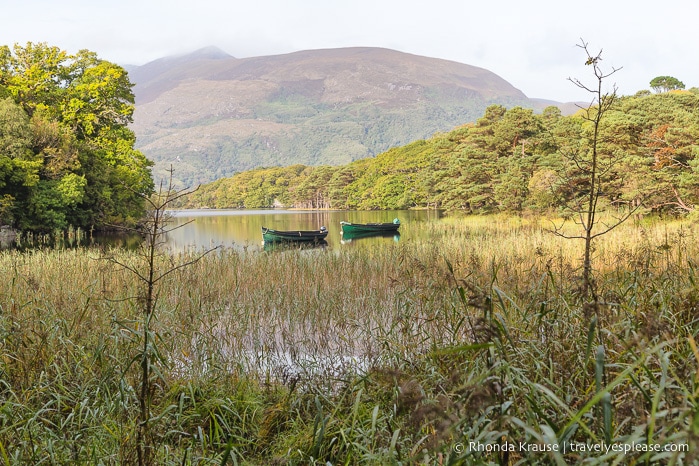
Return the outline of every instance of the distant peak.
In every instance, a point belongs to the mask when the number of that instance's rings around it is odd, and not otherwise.
[[[208,46],[197,50],[187,55],[191,57],[203,58],[212,59],[223,59],[232,58],[232,56],[215,46]]]

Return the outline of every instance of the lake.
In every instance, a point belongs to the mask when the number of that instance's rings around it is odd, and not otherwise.
[[[167,234],[167,246],[175,250],[211,248],[218,246],[239,249],[263,249],[261,228],[265,227],[278,230],[317,230],[323,225],[329,230],[326,247],[362,247],[377,244],[396,242],[405,237],[405,225],[413,223],[431,221],[441,217],[441,212],[432,210],[368,211],[239,210],[221,210],[204,209],[200,210],[189,210],[171,211],[173,217],[171,227],[176,228]],[[394,218],[398,218],[402,225],[400,230],[404,235],[363,238],[344,242],[340,233],[340,221],[347,221],[357,223],[392,222]]]
[[[261,209],[257,210],[227,210],[203,209],[169,211],[172,217],[165,243],[166,247],[174,251],[182,251],[186,249],[205,249],[217,247],[231,248],[239,250],[263,250],[262,227],[280,230],[316,230],[324,225],[329,231],[325,247],[362,247],[399,241],[409,235],[419,234],[420,229],[412,229],[415,223],[433,221],[442,217],[442,212],[433,210],[353,211],[283,210]],[[138,235],[131,233],[91,233],[84,232],[80,235],[67,234],[63,237],[52,235],[20,235],[19,239],[3,233],[0,237],[0,249],[32,249],[38,247],[73,247],[94,245],[135,249],[141,241]],[[340,221],[358,223],[374,223],[391,222],[397,217],[402,225],[398,235],[393,235],[344,240],[340,233]]]

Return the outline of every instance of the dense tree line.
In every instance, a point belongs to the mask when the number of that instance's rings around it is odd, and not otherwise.
[[[43,43],[0,47],[0,224],[13,226],[22,230],[44,230],[63,229],[70,225],[84,228],[135,223],[144,213],[143,197],[153,192],[153,183],[150,170],[151,164],[142,153],[134,149],[135,136],[127,126],[132,120],[134,105],[132,86],[124,68],[100,59],[92,52],[83,50],[74,55]]]
[[[585,189],[576,161],[590,149],[591,127],[580,113],[564,117],[556,107],[549,107],[539,114],[525,108],[492,105],[478,121],[430,138],[392,149],[375,157],[340,166],[301,166],[266,168],[241,173],[205,186],[187,200],[187,207],[236,208],[257,208],[274,206],[347,209],[383,209],[436,208],[474,213],[565,210],[567,204]],[[633,96],[620,97],[606,114],[600,130],[598,150],[609,171],[603,175],[607,181],[604,201],[617,206],[642,205],[653,211],[691,212],[699,205],[699,89],[654,93],[643,91]]]

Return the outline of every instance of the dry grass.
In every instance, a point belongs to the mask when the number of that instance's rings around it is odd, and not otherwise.
[[[457,442],[599,442],[694,445],[696,434],[693,429],[697,364],[693,347],[699,298],[695,283],[697,226],[677,221],[620,226],[597,242],[594,261],[603,322],[590,322],[577,295],[581,244],[552,235],[541,220],[500,217],[481,217],[403,226],[401,243],[371,250],[317,250],[258,253],[222,250],[170,275],[158,288],[157,321],[153,323],[158,353],[154,398],[159,461],[165,464],[221,464],[223,457],[253,464],[397,463],[458,464],[583,461],[602,465],[616,461],[689,462],[687,454],[501,453],[454,451]],[[115,464],[133,461],[136,374],[133,359],[139,339],[138,284],[132,275],[104,260],[104,251],[83,249],[39,250],[0,254],[0,414],[0,463]],[[120,261],[138,266],[139,257],[133,252],[111,251]],[[430,228],[429,241],[411,241],[412,228]],[[160,265],[163,270],[191,257],[164,256]]]

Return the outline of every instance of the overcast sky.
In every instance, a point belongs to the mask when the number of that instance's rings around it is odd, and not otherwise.
[[[288,53],[300,50],[354,46],[384,47],[414,54],[451,60],[488,69],[505,79],[528,96],[561,101],[588,100],[588,94],[574,86],[567,78],[589,79],[591,70],[584,66],[585,54],[577,45],[582,37],[594,52],[602,51],[604,69],[621,68],[608,82],[616,85],[620,94],[627,95],[649,87],[650,79],[667,74],[683,81],[687,88],[699,86],[699,36],[696,25],[699,9],[695,0],[676,0],[668,4],[652,0],[530,0],[250,0],[0,0],[0,45],[31,42],[46,42],[72,53],[82,48],[94,51],[101,58],[120,64],[140,65],[163,56],[190,52],[211,44],[238,58]]]

